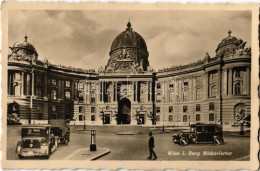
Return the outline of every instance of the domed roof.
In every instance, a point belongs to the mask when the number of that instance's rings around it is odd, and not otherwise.
[[[38,54],[34,46],[31,44],[27,42],[28,37],[27,36],[23,37],[26,39],[22,42],[17,42],[13,45],[13,49],[16,51],[21,49],[27,51],[29,55],[30,54],[34,54],[38,55]]]
[[[119,48],[126,47],[134,47],[142,49],[146,51],[147,51],[147,47],[145,42],[141,35],[134,31],[133,30],[131,27],[131,23],[129,22],[128,22],[126,30],[119,34],[115,39],[112,44],[111,48],[110,53],[115,50]]]
[[[228,37],[224,38],[219,44],[216,50],[217,51],[221,48],[229,45],[233,45],[238,46],[243,43],[243,40],[237,37],[231,36],[231,32],[232,33],[230,29],[228,32]]]

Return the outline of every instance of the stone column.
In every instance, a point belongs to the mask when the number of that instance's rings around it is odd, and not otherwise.
[[[32,88],[31,86],[32,90],[32,93],[31,91],[32,95],[33,97],[35,95],[34,90],[35,86],[34,88],[34,73],[32,69]]]
[[[48,88],[47,81],[48,83],[47,76],[48,75],[44,75],[44,97],[48,97]]]
[[[228,85],[227,81],[228,83],[227,76],[227,70],[225,67],[223,70],[223,87],[222,85],[223,89],[223,95],[227,95],[228,94],[227,89],[227,83]]]
[[[218,86],[217,93],[218,91],[217,98],[220,98],[220,94],[222,89],[221,85],[221,81],[219,80],[223,79],[220,77],[222,77],[221,73],[220,68],[217,70],[218,74]]]
[[[208,96],[209,87],[208,83],[209,85],[208,80],[209,82],[208,77],[208,72],[205,72],[205,79],[204,77],[205,81],[204,79],[205,83],[205,98],[208,99],[209,95]]]
[[[91,82],[88,82],[88,100],[90,104],[91,102]]]
[[[231,96],[232,96],[233,92],[233,68],[229,68],[228,81],[228,95]]]
[[[152,80],[150,83],[150,101],[152,101],[152,87],[153,89],[152,84]]]
[[[250,95],[250,90],[251,86],[250,77],[251,77],[250,73],[250,69],[248,66],[246,69],[247,76],[247,80],[246,84],[247,88],[247,94]]]
[[[21,81],[22,85],[21,88],[22,92],[21,90],[21,96],[24,96],[24,86],[25,88],[24,83],[24,71],[22,71]]]
[[[135,94],[134,90],[135,82],[133,82],[131,83],[132,89],[132,94],[131,92],[132,98],[132,102],[134,102],[134,98]]]

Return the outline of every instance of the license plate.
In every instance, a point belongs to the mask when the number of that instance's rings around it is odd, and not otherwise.
[[[26,152],[28,153],[24,153],[24,156],[34,156],[34,153],[31,151]]]

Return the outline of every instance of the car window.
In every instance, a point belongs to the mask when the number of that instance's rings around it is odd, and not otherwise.
[[[45,130],[44,129],[30,128],[23,128],[22,131],[22,137],[29,136],[45,136]]]
[[[204,126],[197,126],[197,132],[206,132],[206,131]]]
[[[215,126],[208,126],[207,128],[207,132],[211,133],[215,132]]]

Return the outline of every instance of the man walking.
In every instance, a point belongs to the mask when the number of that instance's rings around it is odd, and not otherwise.
[[[149,157],[146,158],[148,159],[152,159],[152,154],[154,156],[153,160],[156,160],[157,158],[156,154],[153,149],[154,147],[154,137],[152,136],[152,132],[151,131],[148,133],[150,137],[149,140],[148,144],[149,146],[149,153],[150,153]]]

